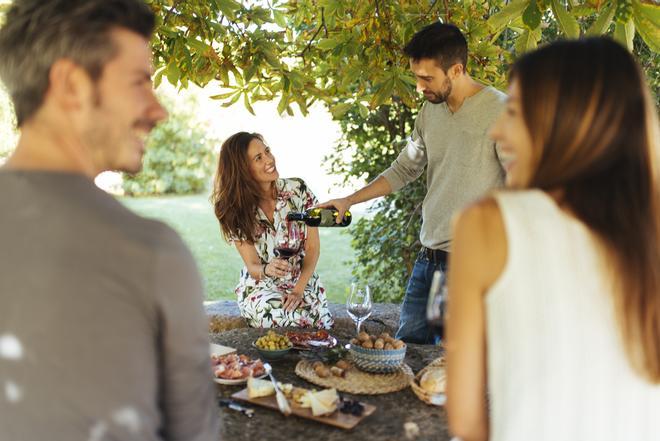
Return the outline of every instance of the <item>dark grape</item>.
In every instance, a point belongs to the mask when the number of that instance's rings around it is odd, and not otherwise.
[[[354,415],[355,416],[361,416],[364,411],[364,406],[360,402],[356,400],[352,400],[342,399],[342,403],[340,408],[340,412]]]

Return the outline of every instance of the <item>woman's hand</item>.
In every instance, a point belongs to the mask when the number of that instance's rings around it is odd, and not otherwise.
[[[303,293],[298,293],[293,291],[283,296],[283,309],[287,312],[292,312],[296,310],[303,302]]]
[[[269,277],[277,278],[286,276],[291,270],[288,260],[282,259],[277,259],[270,260],[264,267],[264,274]]]

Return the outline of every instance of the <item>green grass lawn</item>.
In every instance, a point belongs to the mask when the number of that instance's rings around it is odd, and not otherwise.
[[[136,212],[144,216],[161,220],[179,232],[192,251],[205,283],[207,298],[211,300],[220,299],[235,300],[233,290],[238,280],[240,270],[243,266],[243,262],[235,248],[224,241],[221,236],[219,226],[206,196],[202,195],[138,198],[121,198],[122,202]],[[354,254],[350,244],[350,237],[346,230],[338,228],[320,228],[321,254],[317,268],[322,282],[326,288],[328,297],[331,302],[341,303],[345,302],[345,293],[351,277],[351,268],[348,261],[353,259]]]

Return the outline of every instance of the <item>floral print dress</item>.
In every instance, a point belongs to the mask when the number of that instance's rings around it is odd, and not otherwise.
[[[252,278],[245,267],[241,271],[239,283],[235,290],[241,315],[245,318],[249,326],[267,328],[280,326],[329,328],[334,324],[330,314],[324,288],[320,282],[318,274],[314,272],[305,287],[301,304],[295,311],[287,312],[283,309],[282,298],[289,286],[293,286],[299,280],[304,253],[304,240],[301,251],[289,259],[293,268],[290,280],[265,276],[260,282]],[[273,223],[272,224],[260,208],[257,212],[258,226],[257,237],[254,244],[262,263],[266,263],[277,257],[273,253],[278,233],[286,223],[286,216],[290,211],[301,212],[317,203],[316,198],[301,178],[277,179],[277,197]],[[303,238],[307,238],[307,226],[302,224]]]

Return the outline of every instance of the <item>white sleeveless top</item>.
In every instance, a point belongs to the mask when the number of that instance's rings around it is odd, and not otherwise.
[[[502,192],[495,196],[503,216],[508,246],[508,259],[502,274],[486,295],[488,362],[488,385],[490,397],[490,441],[574,441],[581,440],[608,441],[660,441],[660,386],[646,382],[632,370],[624,351],[614,313],[611,274],[614,268],[606,268],[593,235],[583,223],[562,211],[546,193],[537,190]]]

